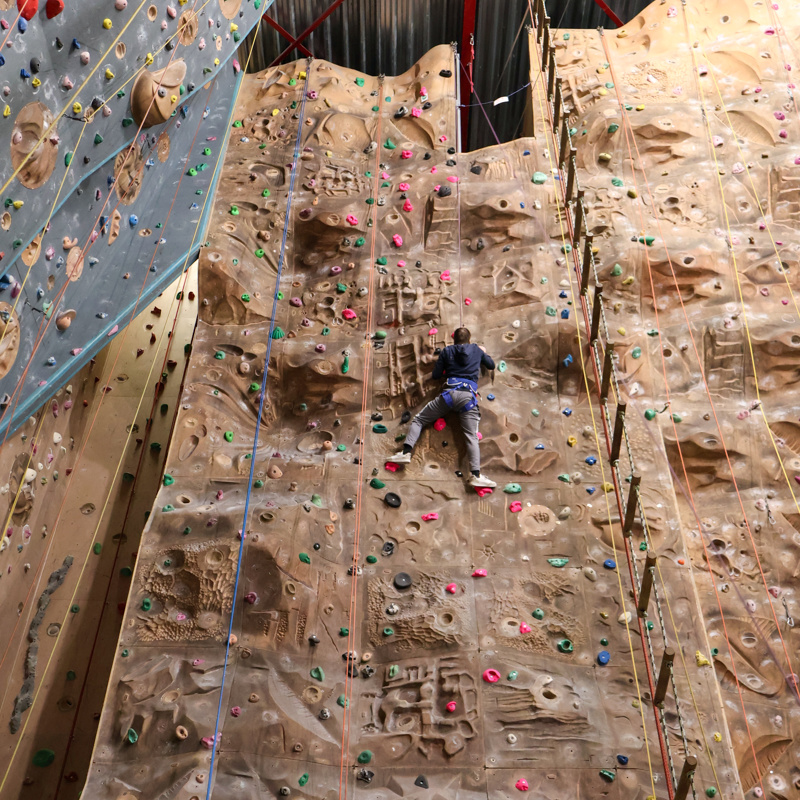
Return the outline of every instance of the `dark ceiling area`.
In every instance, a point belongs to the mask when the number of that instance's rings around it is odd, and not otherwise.
[[[325,20],[301,42],[313,56],[369,74],[395,75],[406,71],[428,50],[438,44],[456,42],[461,50],[465,9],[469,20],[474,6],[474,92],[469,100],[469,104],[483,103],[485,107],[470,105],[468,133],[463,136],[463,150],[473,150],[522,135],[529,67],[525,26],[530,24],[529,0],[341,0]],[[616,27],[595,0],[548,0],[546,5],[554,27],[571,28]],[[334,0],[276,0],[266,13],[292,37],[300,35],[329,9]],[[248,71],[258,71],[267,67],[285,51],[290,42],[263,19]],[[624,21],[631,19],[648,4],[647,0],[606,0],[614,13]],[[252,42],[251,36],[242,43],[240,60],[244,64]],[[297,48],[283,55],[282,62],[304,57]],[[510,100],[494,106],[492,101],[505,95]]]

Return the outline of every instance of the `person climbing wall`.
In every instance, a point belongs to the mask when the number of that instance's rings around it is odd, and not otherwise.
[[[471,473],[469,484],[475,487],[493,488],[497,484],[480,473],[480,455],[478,433],[480,412],[477,389],[481,365],[492,371],[495,367],[494,360],[479,345],[472,343],[469,329],[460,326],[453,334],[454,344],[445,347],[441,352],[432,374],[433,381],[446,377],[446,385],[441,394],[425,406],[413,419],[402,450],[389,459],[395,463],[409,463],[416,443],[423,429],[452,410],[458,412],[460,424],[465,437]]]

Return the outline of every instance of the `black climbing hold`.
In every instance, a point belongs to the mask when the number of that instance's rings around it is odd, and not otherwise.
[[[407,108],[402,106],[395,112],[394,117],[397,119],[404,117],[408,112]]]
[[[350,246],[351,244],[352,243],[350,238],[344,238],[342,243],[344,247],[345,246]]]
[[[404,572],[400,572],[395,575],[393,581],[395,588],[402,590],[408,588],[412,585],[413,581],[410,575]]]
[[[456,470],[455,473],[456,476],[462,479],[463,475],[462,471],[458,470]]]
[[[357,774],[357,779],[366,783],[370,783],[374,777],[374,772],[366,769],[361,769]]]
[[[190,92],[194,91],[195,87],[196,88],[194,83],[192,82],[191,82],[187,84],[187,91]]]
[[[315,646],[320,643],[320,641],[319,637],[315,635],[312,635],[308,637],[309,644],[312,646]]]
[[[451,154],[455,154],[456,151],[454,147],[451,146],[451,147],[447,149],[447,153],[453,155]]]
[[[61,50],[64,46],[62,41],[57,37],[55,41],[56,46],[58,50]]]
[[[320,550],[321,546],[320,543],[316,542],[313,545],[313,549],[316,551]]]
[[[368,665],[361,667],[361,674],[363,678],[367,679],[371,677],[375,674],[375,669]]]
[[[438,348],[438,347],[434,349],[434,355],[439,355],[441,352],[441,348]]]
[[[357,665],[351,663],[348,665],[347,672],[350,678],[357,678],[359,675],[359,669]]]
[[[451,196],[452,192],[450,186],[441,185],[437,193],[440,198]]]
[[[476,246],[479,251],[485,248],[485,243],[483,239],[479,238],[477,242]]]
[[[391,556],[394,551],[394,542],[388,541],[383,544],[382,549],[382,554],[385,556]]]
[[[416,778],[414,784],[418,787],[427,789],[429,786],[426,776],[421,775]]]
[[[405,192],[400,195],[400,199],[404,199],[403,200],[407,199],[407,192],[406,194]]]
[[[429,100],[422,105],[423,110],[427,110],[431,108],[432,106],[432,104]]]
[[[417,262],[416,260],[415,266],[418,267],[418,268],[422,266],[422,263],[419,259]]]
[[[441,447],[446,447],[448,446],[448,442],[446,441],[442,441],[441,445],[443,446]]]
[[[350,510],[354,509],[355,507],[355,501],[351,498],[347,498],[344,503],[344,508]]]
[[[506,245],[505,247],[504,245],[502,252],[506,252],[510,251],[511,247],[511,245]]]
[[[401,423],[407,423],[411,418],[411,413],[407,410],[402,413],[401,418]]]
[[[174,47],[174,42],[171,38],[169,39],[168,39],[165,45],[165,49],[170,52]]]
[[[32,74],[37,74],[40,70],[40,60],[34,57],[30,61],[30,70]]]
[[[384,498],[384,502],[389,506],[393,508],[398,508],[401,504],[401,500],[400,496],[392,492],[388,492]]]
[[[474,165],[470,170],[473,174],[480,175],[482,171],[482,167],[479,165]]]
[[[456,165],[456,161],[453,159],[448,159],[446,162],[446,166],[450,166],[451,167]]]
[[[90,157],[88,156],[84,156],[83,161],[84,164],[86,164],[90,163]]]
[[[448,78],[452,77],[452,71],[447,69],[444,69],[440,70],[439,75],[444,78]]]
[[[371,416],[371,420],[374,421],[379,422],[383,420],[383,415],[379,412],[374,412]]]
[[[423,157],[424,160],[428,160],[431,158],[431,154],[430,152],[426,152]]]
[[[101,108],[104,102],[102,98],[98,97],[94,97],[91,102],[91,106],[95,111]]]

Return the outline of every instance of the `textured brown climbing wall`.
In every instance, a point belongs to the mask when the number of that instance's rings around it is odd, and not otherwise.
[[[324,62],[298,62],[246,78],[200,269],[200,319],[162,491],[144,536],[86,792],[94,798],[223,797],[504,799],[530,789],[538,797],[667,797],[622,550],[618,516],[607,503],[608,473],[601,465],[580,365],[573,292],[545,135],[466,154],[455,153],[456,95],[452,50],[440,46],[404,75],[380,81]],[[676,671],[681,716],[691,751],[701,755],[697,781],[730,797],[739,793],[714,673],[701,656],[709,652],[665,458],[652,444],[646,423],[633,418],[630,430],[646,480],[642,495],[689,669]],[[407,430],[407,418],[437,391],[428,379],[437,352],[462,323],[495,358],[499,368],[481,379],[483,469],[499,482],[496,490],[479,494],[465,485],[463,441],[455,420],[423,435],[411,465],[392,470],[389,459]],[[669,742],[679,770],[685,751],[672,696],[665,711]],[[252,484],[249,475],[265,356],[272,346]],[[235,616],[223,686],[228,620]],[[714,755],[713,768],[702,748],[704,734]]]
[[[594,232],[611,336],[616,342],[624,395],[640,433],[638,453],[652,450],[661,465],[658,482],[644,472],[643,485],[663,492],[670,482],[680,515],[664,519],[671,531],[681,524],[723,701],[743,791],[749,796],[790,797],[800,789],[800,699],[792,675],[798,673],[798,524],[797,485],[800,463],[797,434],[798,268],[796,222],[799,117],[795,93],[797,13],[783,5],[757,2],[654,4],[620,31],[558,31],[554,41],[589,211],[586,228]]]

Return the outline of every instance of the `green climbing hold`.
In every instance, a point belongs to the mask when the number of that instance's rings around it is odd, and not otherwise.
[[[385,627],[383,630],[383,634],[386,638],[387,637],[394,635],[394,631],[393,628],[389,627]]]
[[[652,631],[654,628],[654,622],[650,621],[649,620],[646,624],[648,631]]]
[[[373,755],[372,751],[366,750],[360,753],[357,758],[358,763],[363,764],[367,764],[371,762]]]
[[[309,564],[311,563],[311,559],[309,555],[307,553],[301,552],[298,557],[300,561],[304,563]]]
[[[258,489],[259,488],[263,488],[264,484],[264,480],[258,479],[253,482],[253,487]]]
[[[39,767],[46,767],[52,764],[55,759],[55,751],[48,749],[39,749],[34,755],[32,761],[33,765]]]
[[[302,787],[308,783],[310,777],[308,773],[304,773],[298,780],[298,785]],[[258,10],[258,5],[255,5],[256,10]],[[256,0],[257,4],[260,0]]]
[[[624,185],[624,181],[621,179],[617,177],[613,177],[611,183],[616,187],[620,187]]]
[[[563,38],[566,42],[567,41],[570,39],[570,32],[569,34],[568,32],[563,34]]]
[[[250,302],[251,298],[250,294],[248,293],[243,293],[241,296],[241,300],[246,303]]]
[[[366,204],[371,205],[373,205],[375,201],[376,200],[372,197],[370,197],[365,200]]]
[[[217,360],[224,360],[226,356],[225,355],[224,351],[216,351],[214,357]]]
[[[266,197],[270,196],[271,193],[269,189],[264,189],[262,192],[262,197]]]
[[[232,205],[229,211],[230,214],[235,216],[240,214],[239,213],[239,209],[236,205]]]
[[[120,573],[121,577],[131,577],[133,573],[133,572],[131,568],[126,566],[126,567],[121,568]]]
[[[186,171],[188,175],[193,177],[197,175],[197,170],[193,167]]]
[[[638,236],[638,242],[646,244],[648,246],[652,246],[654,242],[655,238],[654,236]]]
[[[142,610],[147,611],[151,610],[152,606],[152,601],[148,598],[143,598],[141,606]]]
[[[356,247],[361,247],[365,244],[365,240],[366,241],[364,237],[358,237],[355,242],[354,245]]]
[[[203,149],[203,155],[206,156],[210,156],[212,153],[211,149],[207,147]]]
[[[102,143],[104,140],[102,135],[99,132],[95,134],[94,140],[94,144],[96,145]]]
[[[341,369],[342,374],[347,374],[349,371],[349,356],[345,356],[344,359]]]
[[[558,480],[559,480],[565,483],[570,483],[571,480],[569,474],[565,473],[561,473],[563,474],[558,475]]]
[[[243,125],[242,121],[238,120],[236,120],[233,124],[232,128],[233,127],[235,128],[239,128],[243,127]]]
[[[656,410],[651,408],[645,409],[644,415],[646,420],[651,421],[655,418],[656,414]]]
[[[606,769],[602,769],[599,773],[601,777],[605,780],[609,782],[613,782],[615,780],[616,774],[614,771]]]
[[[513,494],[520,493],[522,489],[520,484],[516,483],[509,483],[502,489],[506,493]]]
[[[573,643],[568,639],[563,639],[558,642],[557,646],[559,651],[563,653],[569,653],[573,652],[574,648]]]
[[[388,263],[387,258],[382,256],[383,257],[379,257],[376,261],[377,264],[383,266],[387,264]]]
[[[385,340],[387,337],[387,332],[382,330],[377,330],[373,335],[373,339],[380,340]]]
[[[188,527],[188,526],[184,528],[182,532],[183,535],[188,535],[190,532],[191,534],[191,527]]]
[[[569,254],[572,250],[572,249],[571,245],[567,244],[563,244],[561,248],[561,252],[565,254]]]
[[[391,665],[388,672],[388,678],[392,678],[396,677],[399,673],[399,665]]]
[[[249,389],[250,392],[256,392],[260,390],[260,385],[256,382],[254,382],[250,384]]]
[[[705,791],[706,796],[710,798],[711,798],[715,797],[717,793],[717,789],[716,788],[712,786],[713,787],[708,787]]]
[[[540,608],[536,608],[532,613],[532,616],[536,619],[541,621],[544,617],[544,611]]]
[[[125,658],[127,658],[129,655],[130,654],[128,649],[123,649],[121,652],[121,656]]]
[[[382,481],[377,478],[373,478],[370,482],[371,487],[376,489],[380,489],[384,488],[386,484]]]
[[[546,174],[538,171],[535,171],[532,177],[532,183],[539,185],[544,184],[547,179]]]
[[[311,677],[319,681],[325,681],[325,675],[324,670],[320,667],[313,667],[310,671]]]
[[[545,310],[545,313],[547,316],[554,317],[556,316],[556,310],[555,308],[551,306],[547,306]]]
[[[72,670],[68,670],[66,674],[66,678],[70,681],[74,681],[77,677],[76,671]]]
[[[556,557],[552,558],[548,558],[547,560],[550,565],[557,568],[561,568],[565,566],[569,563],[569,558],[563,557]]]
[[[682,418],[683,419],[681,415],[674,412],[671,416],[672,420],[676,423],[678,423],[682,422]]]
[[[506,678],[510,681],[515,681],[518,677],[519,673],[515,670],[511,670]]]
[[[372,431],[381,434],[389,432],[387,426],[381,423],[376,423],[378,424],[373,425]]]
[[[233,431],[227,431],[224,433],[224,437],[226,441],[226,442],[230,443],[233,441],[234,435]]]
[[[609,134],[613,134],[614,133],[619,129],[619,125],[615,123],[613,123],[609,125],[608,129],[607,129]]]
[[[175,509],[174,505],[170,504],[166,504],[166,505],[162,507],[162,512],[167,513],[174,511]]]
[[[379,106],[375,105],[373,105],[371,110],[374,112],[378,112],[379,110]]]
[[[639,359],[642,355],[642,351],[640,347],[635,347],[631,352],[631,356],[635,359]]]
[[[137,732],[133,728],[129,728],[127,732],[126,737],[127,741],[131,744],[135,744],[138,740],[139,736]]]
[[[163,482],[164,486],[170,486],[174,484],[175,482],[174,478],[169,473],[165,473],[163,477]]]
[[[264,249],[259,248],[254,251],[255,256],[258,258],[263,258],[265,254],[265,253]]]
[[[349,701],[343,693],[337,699],[337,704],[344,708],[349,708]]]
[[[124,127],[128,127],[134,123],[134,119],[130,117],[124,117],[122,121],[122,126]]]
[[[65,155],[64,160],[65,166],[70,166],[73,157],[73,153],[68,151]]]
[[[346,292],[347,290],[347,285],[343,283],[339,282],[338,282],[336,286],[337,292],[342,293]]]
[[[277,292],[276,296],[278,300],[282,300],[284,299],[284,295],[283,292],[279,291],[280,292]],[[237,263],[235,260],[234,263]]]
[[[310,502],[314,505],[321,508],[323,504],[321,496],[318,494],[312,494],[311,500]]]
[[[102,550],[102,543],[98,542],[96,542],[93,546],[93,551],[95,555],[100,555],[100,554]]]
[[[647,542],[642,541],[639,546],[639,550],[642,552],[646,552],[648,550],[648,546]]]
[[[611,271],[611,275],[617,277],[615,276],[620,276],[622,273],[622,268],[620,264],[619,263],[615,263]]]
[[[391,139],[387,138],[384,144],[384,148],[391,150],[396,149],[397,145],[393,143]]]
[[[608,639],[604,637],[605,638],[601,638],[600,641],[601,646],[607,646],[609,643]]]
[[[365,79],[363,78],[356,78],[355,81],[356,85],[360,86],[358,87],[363,87],[365,84]]]
[[[343,452],[347,450],[346,445],[342,444],[338,444],[336,449],[338,450],[336,451]]]
[[[532,409],[532,411],[531,412],[534,417],[539,417],[540,415],[540,413],[538,409]]]
[[[373,555],[368,555],[366,558],[367,563],[372,564],[377,563],[377,557]]]
[[[277,340],[281,339],[285,337],[285,333],[279,326],[275,326],[271,337],[273,340]]]

